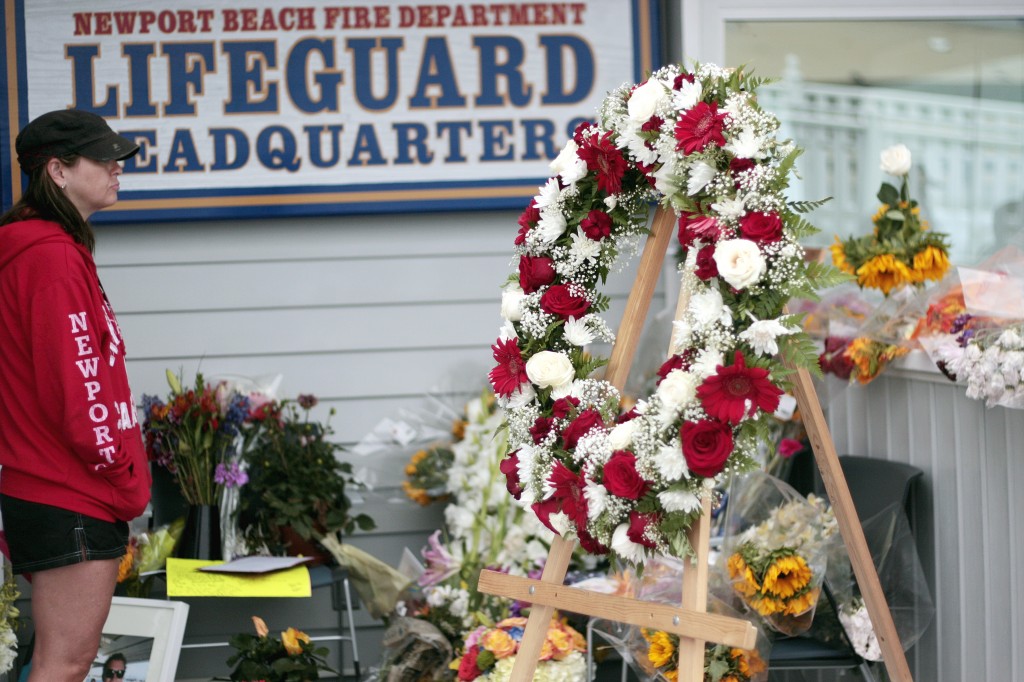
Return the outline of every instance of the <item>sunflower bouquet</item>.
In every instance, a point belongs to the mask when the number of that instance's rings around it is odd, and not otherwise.
[[[754,472],[742,480],[734,489],[726,526],[731,533],[724,542],[719,565],[732,591],[741,601],[746,609],[759,615],[770,628],[788,635],[796,635],[807,631],[812,622],[833,543],[838,537],[836,519],[823,499],[810,495],[805,499],[783,482],[762,472]]]
[[[911,153],[907,147],[901,144],[885,149],[881,154],[881,170],[900,179],[900,188],[888,183],[883,183],[877,195],[881,205],[873,217],[874,230],[871,235],[847,238],[844,242],[837,237],[831,248],[834,265],[842,271],[854,276],[860,287],[881,290],[887,297],[892,290],[904,285],[923,286],[926,280],[940,281],[949,268],[947,235],[929,230],[928,222],[921,218],[921,210],[917,201],[911,198],[908,178],[912,163]]]
[[[767,666],[757,649],[748,650],[716,644],[710,644],[705,647],[704,662],[704,682],[757,682],[767,678]],[[645,668],[650,667],[655,678],[675,682],[678,678],[679,656],[679,636],[668,632],[643,628],[641,632],[646,648],[642,661]]]
[[[447,471],[454,461],[454,454],[449,444],[433,444],[420,449],[413,454],[405,468],[406,480],[402,481],[402,489],[411,500],[422,506],[428,506],[433,503],[446,501],[451,497],[446,489]]]

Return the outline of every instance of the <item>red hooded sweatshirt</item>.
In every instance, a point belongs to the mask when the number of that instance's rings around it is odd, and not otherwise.
[[[127,378],[124,342],[112,311],[100,285],[93,257],[54,222],[28,220],[0,226],[0,493],[21,499],[52,505],[109,521],[132,519],[141,514],[150,499],[150,475],[137,415]]]

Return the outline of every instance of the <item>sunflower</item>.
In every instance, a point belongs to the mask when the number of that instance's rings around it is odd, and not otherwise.
[[[947,254],[943,250],[931,245],[915,254],[913,261],[913,273],[922,281],[928,279],[937,281],[941,279],[949,269],[950,265]]]
[[[654,631],[653,633],[645,629],[643,634],[649,645],[648,654],[648,658],[652,665],[659,669],[668,666],[675,668],[679,667],[676,663],[677,647],[677,637],[669,633],[662,631]]]
[[[782,613],[791,616],[799,616],[814,607],[818,599],[818,590],[814,589],[789,599],[786,603]]]
[[[867,261],[856,270],[859,286],[880,289],[887,297],[891,290],[899,286],[913,281],[911,272],[907,265],[893,255],[887,253],[874,256]]]
[[[755,649],[747,650],[733,647],[730,651],[730,656],[736,663],[736,668],[739,673],[749,679],[763,672],[767,667]]]
[[[836,242],[829,247],[831,252],[834,267],[847,274],[854,275],[856,271],[846,258],[845,250],[842,243],[836,236]]]
[[[812,576],[812,571],[803,558],[796,554],[779,557],[768,568],[763,579],[763,590],[767,593],[784,599],[794,596],[808,585]]]
[[[781,600],[765,595],[760,596],[755,596],[751,602],[751,606],[762,616],[769,616],[784,610],[786,604]]]
[[[753,571],[747,564],[743,558],[739,553],[735,553],[728,560],[727,565],[730,577],[733,579],[733,586],[736,591],[746,597],[751,597],[760,591],[761,587]],[[742,581],[737,579],[742,577]]]

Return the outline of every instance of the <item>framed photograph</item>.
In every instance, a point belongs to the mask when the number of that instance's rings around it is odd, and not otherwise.
[[[124,682],[174,682],[189,609],[188,603],[177,601],[132,598],[115,596],[112,600],[111,609],[103,629],[97,660],[101,665],[111,654],[122,653],[127,660]],[[101,680],[102,669],[100,664],[91,673],[87,680]]]

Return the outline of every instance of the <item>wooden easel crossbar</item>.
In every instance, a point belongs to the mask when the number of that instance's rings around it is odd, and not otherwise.
[[[552,615],[557,609],[679,634],[679,682],[699,682],[703,681],[705,642],[714,642],[746,649],[754,648],[756,628],[746,620],[707,613],[710,502],[705,499],[702,517],[690,527],[688,536],[697,558],[683,572],[682,599],[679,607],[590,592],[562,585],[576,541],[555,537],[540,581],[489,571],[481,571],[478,588],[481,592],[533,603],[511,677],[512,682],[531,682]],[[890,679],[896,682],[913,682],[822,411],[807,370],[799,369],[795,374],[794,391],[817,462],[880,645]],[[634,356],[675,223],[673,212],[660,207],[656,212],[604,377],[621,392]]]

